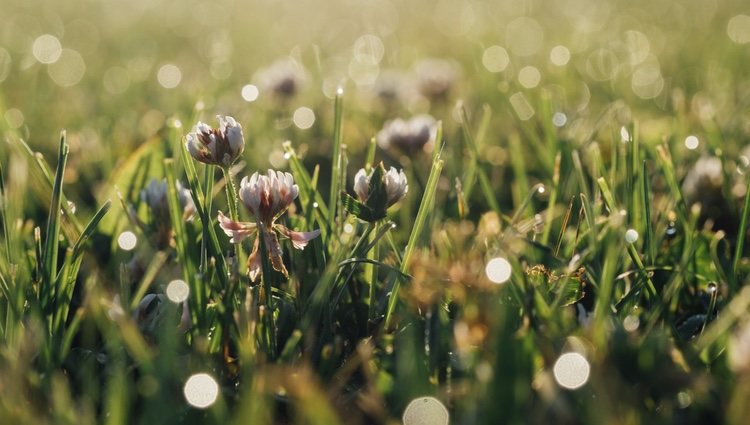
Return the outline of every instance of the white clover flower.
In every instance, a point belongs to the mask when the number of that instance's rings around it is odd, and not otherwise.
[[[437,122],[432,116],[424,114],[415,116],[408,120],[399,118],[386,122],[382,129],[378,132],[377,139],[378,145],[384,149],[394,146],[405,153],[412,155],[422,150],[430,152],[434,146],[437,129]]]
[[[724,174],[722,161],[718,157],[704,156],[699,159],[687,173],[681,187],[684,198],[688,206],[700,203],[701,209],[700,221],[701,225],[710,218],[716,227],[731,231],[735,228],[736,224],[730,212],[730,205],[724,193]]]
[[[282,101],[291,99],[299,92],[304,85],[307,77],[304,69],[298,62],[291,58],[283,58],[276,61],[269,66],[258,71],[255,75],[253,80],[258,84],[263,92],[268,92],[275,98]]]
[[[168,189],[166,179],[158,180],[152,178],[144,189],[140,193],[141,199],[150,209],[155,221],[160,221],[169,220],[169,215],[167,195]],[[177,189],[178,199],[183,210],[183,219],[189,219],[195,214],[195,206],[191,196],[189,190],[183,187],[181,183],[176,181]]]
[[[282,251],[278,240],[277,233],[289,239],[295,249],[304,249],[308,242],[320,234],[320,230],[315,230],[311,232],[301,232],[290,230],[286,226],[274,223],[288,208],[298,196],[299,190],[291,174],[278,171],[268,170],[267,175],[260,175],[256,172],[250,178],[246,177],[242,179],[239,192],[240,200],[256,219],[255,223],[233,221],[219,212],[218,219],[221,228],[230,239],[230,243],[239,243],[247,237],[257,236],[257,232],[262,232],[268,254],[273,268],[287,276],[288,274],[281,257]],[[255,280],[261,271],[261,259],[259,253],[259,237],[255,238],[253,250],[248,259],[248,267],[251,280]]]
[[[233,164],[240,156],[243,153],[245,144],[241,125],[232,117],[217,115],[219,123],[219,128],[213,128],[203,122],[198,122],[193,131],[186,136],[186,141],[185,145],[192,157],[198,161],[208,164],[216,165],[227,167]]]
[[[398,170],[392,166],[384,175],[384,183],[386,191],[386,209],[403,199],[408,191],[408,184],[406,176],[403,170]],[[369,197],[370,184],[375,168],[368,174],[364,169],[360,169],[355,175],[353,188],[358,197],[361,202],[366,203]]]
[[[414,71],[417,79],[418,89],[423,96],[431,100],[441,100],[448,97],[456,81],[461,73],[459,65],[455,62],[441,59],[429,58],[431,59],[425,59],[415,64]]]

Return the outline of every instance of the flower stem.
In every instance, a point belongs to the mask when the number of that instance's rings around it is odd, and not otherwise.
[[[221,167],[224,174],[225,182],[225,187],[229,208],[230,218],[234,221],[239,221],[237,206],[237,196],[235,186],[231,174],[229,167]]]

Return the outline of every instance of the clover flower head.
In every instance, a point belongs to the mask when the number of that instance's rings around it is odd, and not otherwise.
[[[259,252],[259,242],[261,233],[269,258],[274,269],[287,276],[288,274],[282,259],[282,251],[278,238],[279,234],[291,241],[294,248],[299,249],[304,249],[308,242],[319,235],[321,231],[302,232],[294,231],[281,224],[277,224],[276,220],[284,213],[298,196],[299,190],[291,174],[279,171],[268,170],[267,175],[260,175],[256,172],[252,176],[243,178],[240,185],[239,196],[243,204],[256,219],[255,223],[234,221],[219,212],[218,219],[221,228],[230,239],[230,243],[239,243],[245,238],[256,236],[252,253],[248,258],[248,267],[250,278],[254,281],[260,273],[262,262]]]
[[[394,167],[391,167],[383,176],[383,180],[386,193],[386,209],[397,203],[405,197],[408,191],[408,184],[406,176],[403,170],[398,170]],[[367,203],[372,179],[375,169],[374,167],[369,174],[364,169],[360,169],[355,175],[354,180],[354,190],[361,202]]]
[[[168,199],[167,201],[168,186],[166,180],[151,179],[145,188],[140,193],[141,199],[150,209],[155,221],[162,221],[169,220]],[[190,219],[195,213],[195,206],[191,196],[189,190],[183,187],[181,183],[176,181],[178,199],[183,210],[183,219]]]
[[[405,153],[412,155],[422,150],[430,152],[434,146],[437,129],[437,121],[430,115],[423,114],[415,116],[408,120],[397,118],[386,123],[377,135],[377,141],[379,146],[384,149],[394,146]]]
[[[406,84],[406,78],[399,71],[387,70],[380,73],[373,86],[373,91],[379,100],[388,105],[395,103],[404,97],[404,93],[410,85]]]
[[[294,97],[302,88],[306,80],[306,73],[304,69],[298,62],[291,58],[284,58],[276,61],[266,68],[262,69],[256,73],[254,80],[258,83],[262,91],[269,92],[272,96],[278,100],[288,100]]]
[[[460,74],[460,67],[454,62],[441,59],[429,58],[431,59],[425,59],[415,64],[414,70],[417,80],[418,89],[423,96],[431,100],[438,100],[447,98]]]
[[[733,229],[735,224],[729,212],[729,204],[724,194],[724,177],[722,161],[718,157],[704,156],[699,159],[687,173],[682,185],[682,192],[686,202],[690,206],[697,204],[701,204],[701,213],[700,222],[703,223],[710,218],[718,228],[729,230]]]
[[[241,125],[233,117],[217,115],[219,123],[219,128],[213,128],[202,122],[198,122],[192,132],[187,135],[185,145],[192,157],[198,161],[209,164],[227,167],[233,164],[240,156],[243,153],[245,144]]]
[[[249,178],[247,177],[243,178],[240,185],[239,196],[242,202],[255,217],[259,221],[270,224],[289,207],[298,195],[299,191],[298,187],[295,183],[291,174],[279,171],[268,170],[267,175],[260,175],[256,172]]]

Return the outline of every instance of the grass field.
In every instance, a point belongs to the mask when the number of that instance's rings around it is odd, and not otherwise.
[[[0,13],[0,424],[234,423],[239,424],[744,424],[750,415],[750,252],[746,245],[750,207],[750,9],[744,0],[391,1],[387,0],[129,0],[1,0]]]

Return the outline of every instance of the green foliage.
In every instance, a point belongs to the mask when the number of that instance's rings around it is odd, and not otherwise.
[[[750,258],[747,241],[750,200],[746,143],[750,140],[747,53],[750,24],[742,2],[609,1],[599,2],[406,2],[329,0],[322,15],[319,1],[277,2],[135,2],[63,3],[11,0],[0,15],[0,290],[0,423],[397,424],[411,401],[428,396],[441,400],[454,424],[589,423],[744,423],[749,414]],[[279,229],[261,228],[232,245],[217,221],[219,210],[238,222],[257,222],[235,182],[268,167],[291,173],[299,195],[276,220]],[[185,136],[198,121],[211,122],[214,114],[234,115],[246,134],[246,151],[231,168],[196,163],[184,146]],[[389,134],[386,122],[425,113],[435,116],[436,127]],[[386,168],[404,169],[409,192],[395,204],[388,199]],[[141,195],[152,178],[166,183],[162,216]],[[367,199],[358,199],[351,178],[362,167],[370,176]],[[256,249],[261,271],[253,281],[248,272],[248,254]],[[190,378],[210,377],[191,394]],[[576,353],[580,363],[565,365],[565,353]],[[302,243],[298,233],[318,231],[318,236]],[[281,55],[283,66],[262,69]],[[409,75],[390,88],[388,78]]]

